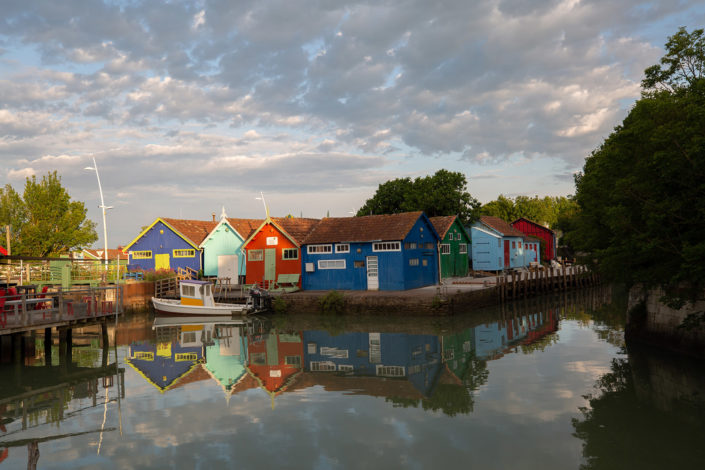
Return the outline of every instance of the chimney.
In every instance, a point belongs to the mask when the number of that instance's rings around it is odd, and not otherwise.
[[[212,216],[212,221],[215,222],[216,222],[216,215],[213,211]]]

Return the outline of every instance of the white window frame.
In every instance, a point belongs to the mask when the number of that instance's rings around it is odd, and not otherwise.
[[[440,249],[441,255],[449,255],[451,250],[450,249],[450,244],[446,243],[442,243],[440,246]]]
[[[405,249],[409,250],[416,249],[417,249],[417,245],[418,246],[416,242],[408,242],[406,243],[405,244]]]
[[[354,372],[354,366],[349,364],[339,364],[338,367],[338,371],[343,372]]]
[[[316,254],[314,255],[323,254],[331,254],[333,249],[331,244],[316,244],[314,245],[307,245],[307,254]]]
[[[318,260],[318,270],[335,269],[346,269],[346,259],[328,259],[326,260]]]
[[[285,248],[283,249],[282,250],[282,260],[298,260],[299,258],[299,252],[298,248]],[[292,252],[296,255],[293,257],[287,257],[286,254],[289,253],[291,254]]]
[[[401,251],[401,241],[392,241],[390,242],[374,242],[372,248],[372,252],[386,252]]]
[[[264,259],[264,250],[260,249],[255,249],[251,250],[247,250],[247,261],[257,262],[265,260]]]
[[[340,244],[336,244],[335,247],[335,253],[349,253],[350,251],[350,245],[346,243],[342,243]]]
[[[459,246],[459,254],[467,254],[467,244],[465,243],[461,243],[457,246]]]
[[[333,372],[337,370],[336,364],[330,361],[310,361],[310,371],[315,372]]]
[[[379,364],[376,367],[376,375],[386,377],[404,377],[406,376],[405,372],[405,368],[402,366],[387,366]]]

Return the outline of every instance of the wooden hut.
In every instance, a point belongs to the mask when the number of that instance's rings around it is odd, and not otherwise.
[[[214,221],[207,221],[164,218],[158,218],[148,226],[131,242],[122,250],[128,254],[128,269],[157,270],[164,269],[177,270],[177,268],[189,268],[197,271],[202,268],[201,248],[199,246],[205,238],[218,223]]]
[[[323,219],[305,239],[302,254],[304,289],[317,290],[341,289],[346,290],[402,290],[437,284],[438,280],[438,258],[437,251],[438,235],[432,224],[422,211],[397,214]]]
[[[546,261],[550,261],[556,258],[556,235],[554,231],[544,226],[530,220],[522,217],[511,223],[511,226],[528,236],[537,238],[543,241],[543,252],[540,258]]]
[[[470,238],[456,215],[451,216],[442,216],[429,218],[439,236],[440,240],[439,250],[440,264],[441,268],[440,273],[440,278],[457,277],[467,276],[469,268],[469,260],[468,247],[471,243]]]
[[[474,270],[496,271],[517,268],[526,266],[523,244],[525,235],[521,232],[515,229],[508,223],[501,218],[489,216],[483,216],[471,226],[472,249],[472,261]]]
[[[300,287],[301,275],[301,265],[300,248],[304,239],[315,225],[319,223],[319,219],[296,218],[291,217],[281,218],[274,218],[268,216],[257,229],[253,231],[243,245],[246,252],[246,284],[259,284],[266,287],[272,287],[282,274],[288,282]]]

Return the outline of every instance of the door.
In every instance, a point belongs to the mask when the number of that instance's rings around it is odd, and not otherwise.
[[[366,256],[367,276],[367,290],[379,290],[378,269],[378,256]]]
[[[231,284],[236,284],[238,281],[238,255],[218,255],[218,278],[229,278]]]
[[[510,265],[510,243],[508,240],[504,240],[504,267],[509,269]]]
[[[265,261],[264,279],[270,281],[275,281],[276,269],[276,248],[266,248],[265,251],[265,256],[264,263]]]
[[[168,270],[170,269],[170,258],[169,254],[155,254],[154,258],[155,260],[155,270],[165,269]]]

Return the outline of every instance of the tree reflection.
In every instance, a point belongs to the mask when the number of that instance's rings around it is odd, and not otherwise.
[[[702,445],[705,440],[705,427],[702,420],[705,401],[700,389],[701,383],[688,383],[692,378],[702,374],[690,375],[682,370],[675,369],[659,360],[658,365],[631,349],[628,358],[613,359],[611,366],[611,371],[598,379],[595,393],[585,396],[588,401],[588,406],[580,408],[582,418],[573,418],[574,436],[583,440],[583,455],[586,460],[581,469],[668,468],[700,468],[705,458],[705,450]],[[692,394],[682,389],[694,385],[696,389]],[[673,387],[670,391],[663,385],[668,382]],[[670,383],[675,377],[678,384]]]

